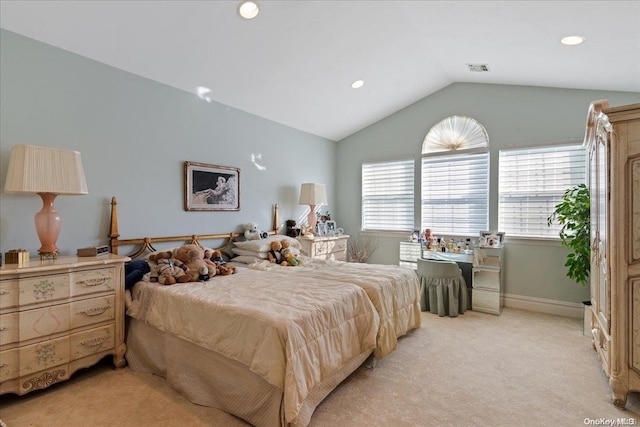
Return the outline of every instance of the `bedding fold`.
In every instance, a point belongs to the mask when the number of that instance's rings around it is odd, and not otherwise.
[[[248,265],[250,269],[266,272],[273,272],[290,277],[303,278],[311,278],[320,284],[322,280],[331,280],[356,285],[364,290],[374,306],[380,317],[380,325],[377,335],[374,355],[378,358],[383,358],[397,348],[398,338],[411,330],[421,326],[421,315],[418,277],[413,269],[393,265],[367,264],[317,259],[305,256],[300,256],[301,264],[294,267],[284,267],[268,261],[259,261]]]

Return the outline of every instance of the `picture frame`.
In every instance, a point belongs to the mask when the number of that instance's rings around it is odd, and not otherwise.
[[[326,223],[317,223],[316,226],[316,236],[319,237],[323,237],[327,236],[327,230]]]
[[[324,222],[326,229],[325,231],[327,236],[332,236],[336,235],[337,229],[336,221],[330,220]]]
[[[184,208],[187,211],[236,211],[240,210],[240,168],[215,165],[196,162],[185,161],[184,166],[185,177]]]
[[[485,242],[484,245],[480,244],[481,247],[502,247],[504,244],[504,237],[505,233],[496,231],[480,231],[480,242]],[[493,235],[496,240],[492,245],[489,242]]]

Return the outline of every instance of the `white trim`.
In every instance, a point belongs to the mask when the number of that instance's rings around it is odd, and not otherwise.
[[[505,294],[502,296],[505,307],[521,309],[535,312],[555,315],[565,317],[583,319],[584,315],[584,305],[581,303],[575,303],[524,296],[511,294]]]

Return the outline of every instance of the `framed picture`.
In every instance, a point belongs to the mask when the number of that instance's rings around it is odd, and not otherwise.
[[[327,230],[326,223],[317,223],[316,226],[316,236],[321,237],[327,236]]]
[[[220,166],[187,161],[185,164],[185,211],[227,211],[240,210],[240,169],[231,167]]]
[[[337,230],[336,222],[331,220],[332,221],[325,221],[326,233],[326,235],[331,236],[337,235],[336,234]]]
[[[480,231],[480,247],[502,247],[504,243],[504,238],[505,232],[489,231]]]

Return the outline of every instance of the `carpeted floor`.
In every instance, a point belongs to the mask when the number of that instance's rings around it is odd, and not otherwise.
[[[471,311],[456,318],[441,317],[423,312],[423,327],[401,339],[398,350],[379,362],[374,370],[361,367],[332,393],[317,409],[311,421],[310,427],[445,426],[555,426],[620,425],[619,421],[628,421],[627,425],[640,425],[640,394],[630,393],[626,411],[611,405],[608,380],[600,368],[589,338],[582,336],[582,321],[506,308],[500,317]],[[96,366],[77,373],[71,380],[23,397],[11,395],[0,396],[0,417],[8,427],[143,426],[244,426],[248,424],[218,410],[192,404],[168,387],[162,378],[125,369],[115,370],[107,359]],[[613,424],[604,424],[604,420],[613,420]]]

